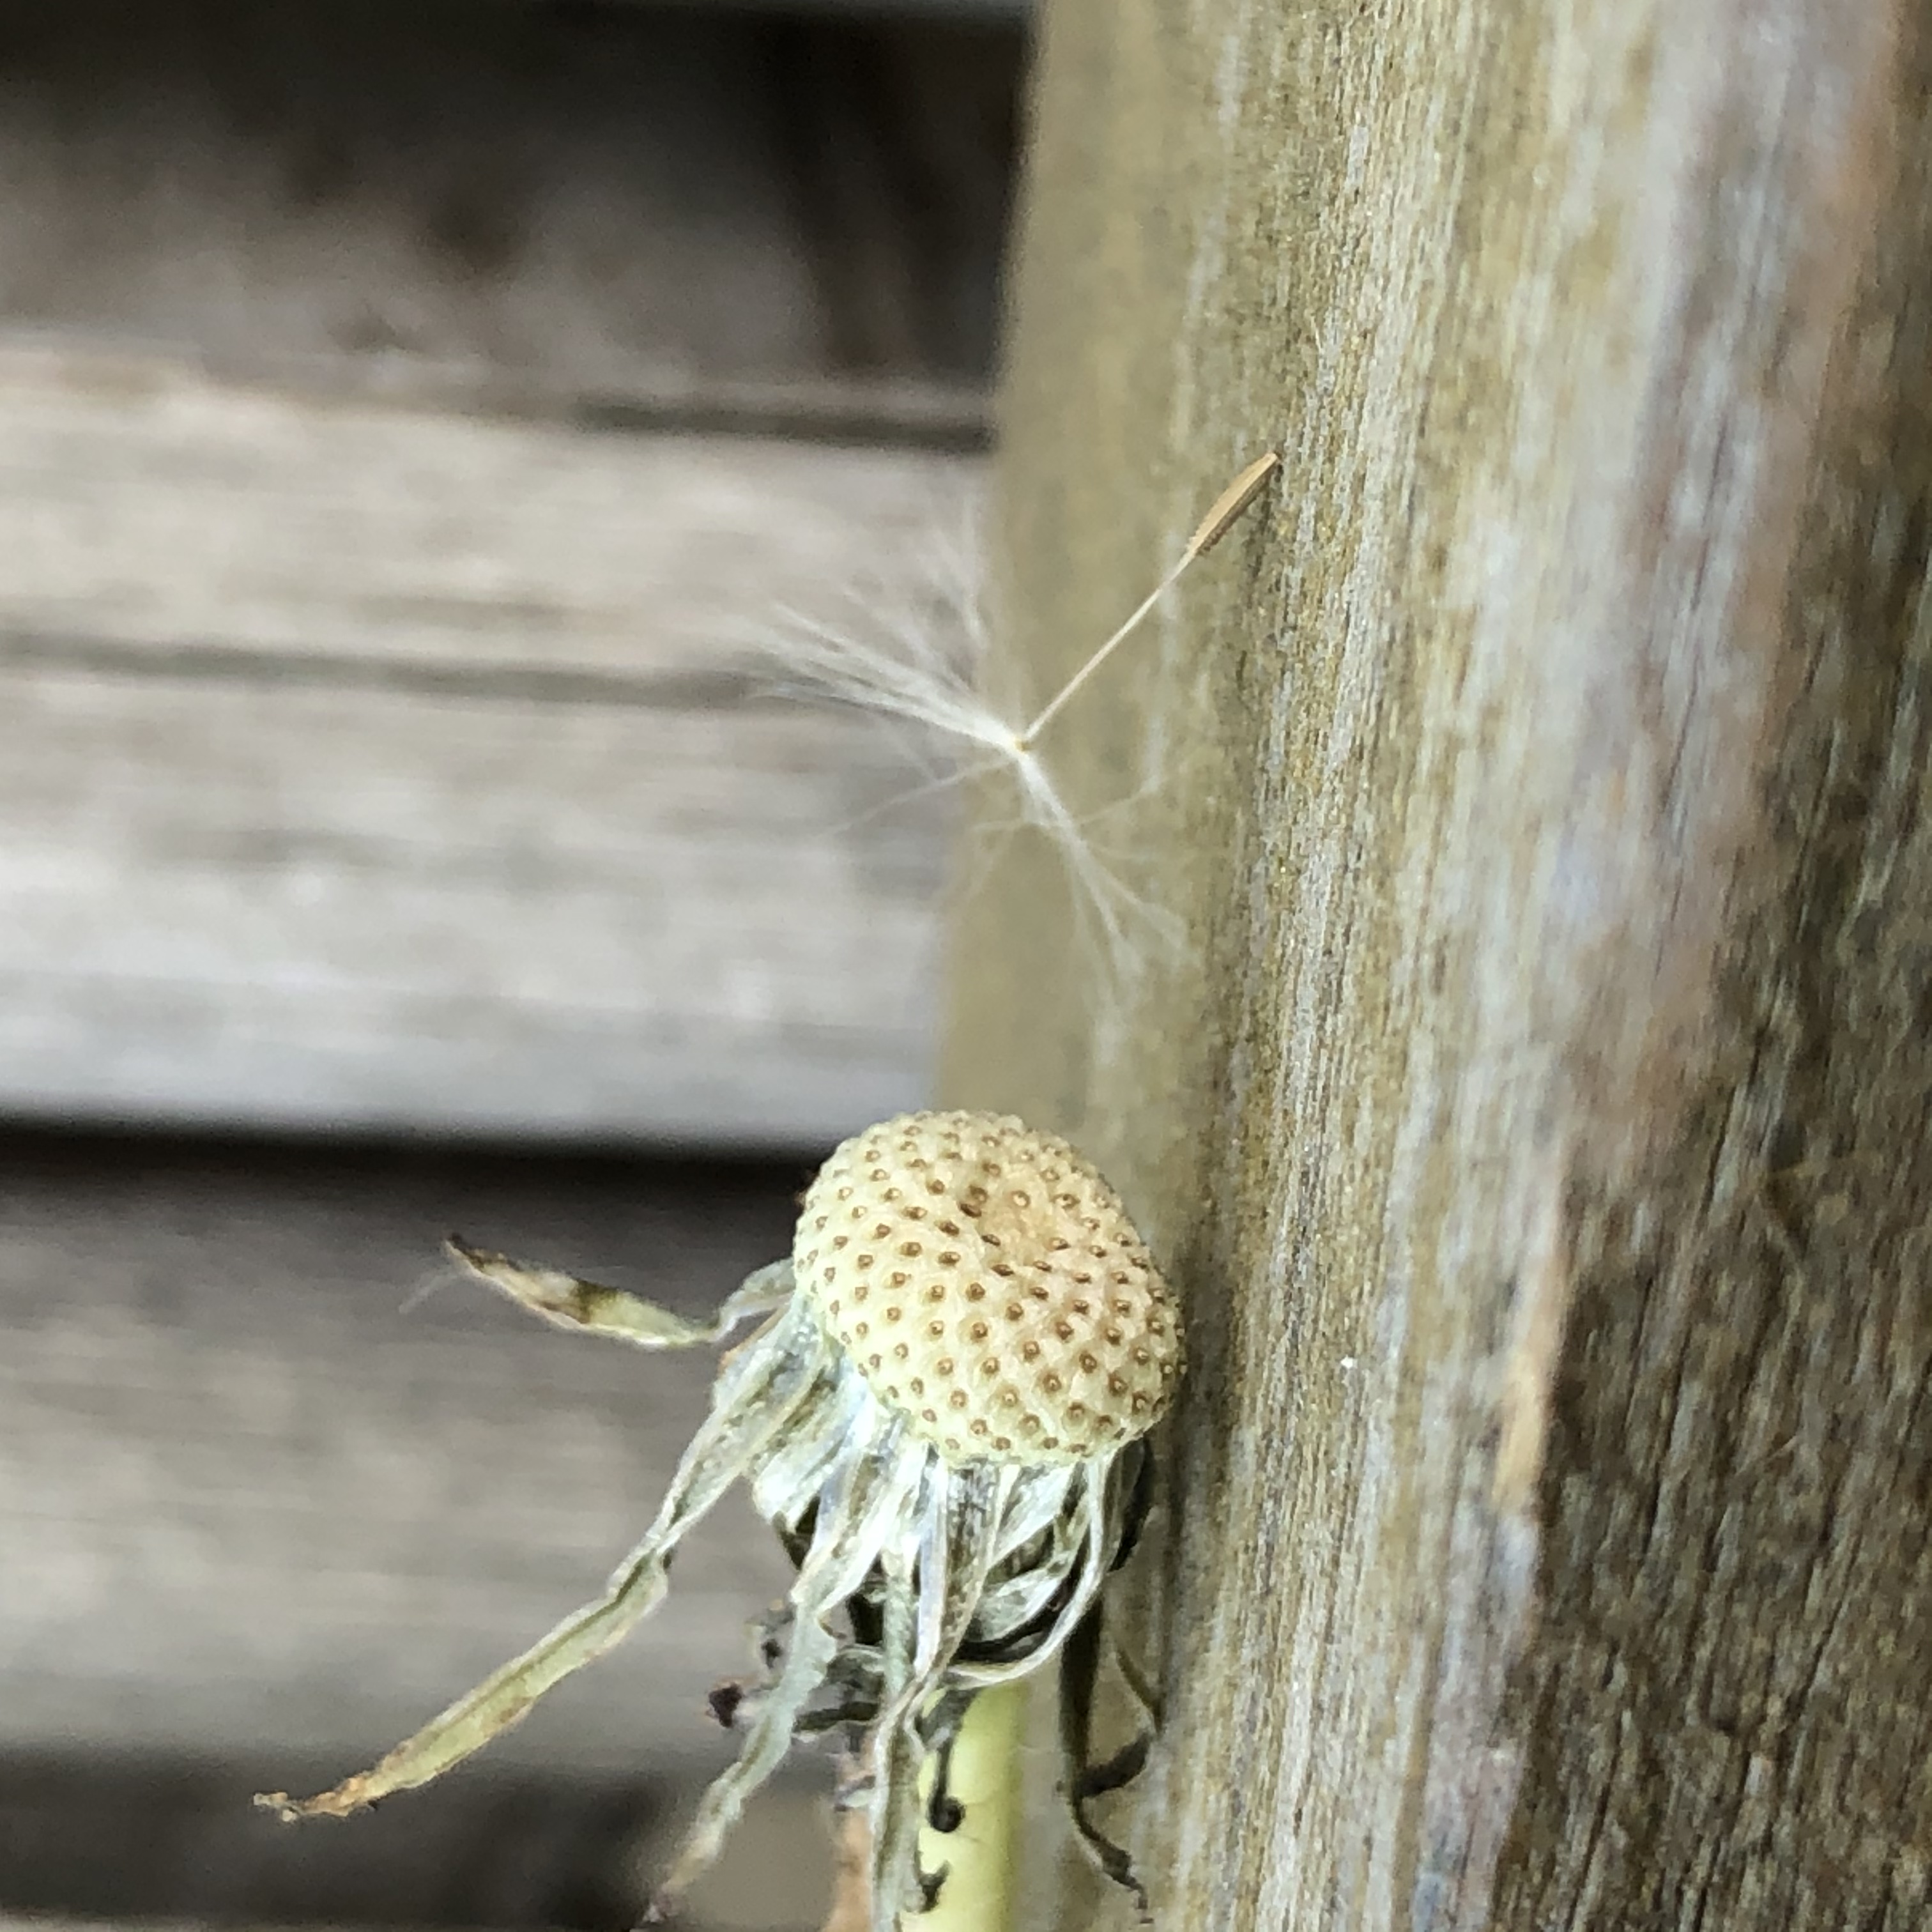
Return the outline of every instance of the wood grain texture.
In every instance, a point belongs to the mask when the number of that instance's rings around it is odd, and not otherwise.
[[[724,435],[590,436],[564,426],[247,388],[154,362],[18,350],[0,359],[0,1104],[46,1115],[425,1127],[812,1144],[916,1102],[923,1089],[943,810],[898,800],[924,776],[868,719],[781,695],[788,610],[857,625],[868,602],[942,635],[956,622],[942,557],[964,531],[974,460],[919,449],[844,448]]]
[[[1054,754],[1086,809],[1149,788],[1109,830],[1190,938],[1112,982],[1080,968],[1051,860],[1022,855],[963,929],[944,1090],[1070,1131],[1108,1168],[1186,1290],[1192,1367],[1173,1433],[1164,1583],[1138,1611],[1168,1698],[1163,1744],[1142,1802],[1125,1818],[1164,1923],[1201,1928],[1906,1927],[1923,1923],[1932,1861],[1928,1298],[1928,553],[1926,36],[1923,10],[1782,0],[1660,5],[1106,8],[1068,0],[1046,22],[1004,422],[1003,529],[1015,655],[1051,687],[1244,460],[1272,445],[1287,460],[1280,497],[1196,573],[1136,656],[1069,714]],[[1078,1886],[1040,1924],[1111,1924],[1120,1907]]]
[[[0,4],[0,1109],[53,1117],[813,1144],[916,1101],[925,1090],[940,813],[892,802],[921,778],[855,718],[778,704],[767,691],[785,607],[839,622],[880,598],[946,635],[954,620],[924,568],[928,539],[956,537],[984,411],[1021,38],[1010,26],[450,3],[395,11],[220,0],[156,10]]]

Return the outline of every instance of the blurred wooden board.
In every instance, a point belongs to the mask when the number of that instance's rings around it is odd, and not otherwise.
[[[923,1092],[944,814],[894,801],[916,778],[868,720],[772,694],[782,610],[834,609],[848,589],[945,618],[926,574],[934,533],[958,535],[976,470],[968,456],[706,434],[595,436],[538,418],[484,417],[224,383],[179,365],[17,348],[0,361],[0,1106],[26,1114],[807,1144],[916,1102]]]
[[[0,1932],[133,1932],[134,1928],[399,1927],[488,1932],[532,1927],[552,1932],[612,1932],[635,1921],[674,1850],[696,1795],[696,1776],[574,1776],[551,1768],[488,1772],[433,1786],[333,1829],[293,1829],[251,1805],[250,1792],[286,1766],[93,1756],[55,1760],[40,1755],[0,1759]],[[827,1766],[806,1763],[766,1787],[733,1832],[730,1856],[695,1887],[680,1932],[788,1932],[822,1923],[830,1867]]]
[[[692,1540],[661,1613],[466,1767],[350,1824],[292,1829],[249,1804],[254,1790],[316,1787],[382,1750],[595,1591],[645,1524],[706,1400],[715,1352],[670,1360],[557,1334],[454,1280],[406,1312],[446,1227],[605,1273],[694,1312],[787,1246],[803,1162],[764,1165],[16,1136],[0,1146],[0,1928],[21,1932],[157,1923],[620,1926],[637,1916],[705,1780],[734,1748],[706,1712],[704,1692],[748,1662],[746,1624],[788,1578],[769,1532],[735,1496]],[[828,1766],[801,1752],[762,1798],[692,1901],[692,1932],[817,1925],[826,1882]]]
[[[246,1763],[294,1786],[377,1754],[590,1596],[648,1523],[676,1458],[705,1408],[715,1355],[667,1358],[552,1331],[473,1286],[453,1282],[405,1313],[403,1301],[434,1274],[445,1231],[617,1278],[692,1311],[713,1305],[751,1269],[788,1248],[794,1187],[808,1169],[233,1147],[197,1150],[88,1138],[5,1144],[0,1247],[0,1753]],[[728,1745],[704,1712],[710,1685],[748,1666],[746,1622],[784,1587],[788,1572],[769,1533],[736,1496],[680,1556],[670,1600],[620,1650],[564,1687],[489,1751],[482,1770],[635,1776],[722,1760]]]
[[[0,1911],[0,1932],[188,1932],[188,1928],[394,1927],[505,1932],[514,1927],[608,1932],[635,1921],[674,1850],[696,1791],[662,1778],[587,1780],[551,1773],[490,1774],[412,1793],[409,1804],[362,1815],[346,1829],[292,1830],[250,1805],[249,1767],[96,1760],[0,1761],[0,1877],[9,1904]],[[825,1768],[784,1776],[760,1793],[734,1832],[729,1856],[698,1882],[679,1923],[683,1932],[788,1932],[822,1924],[831,1865]]]
[[[754,641],[782,605],[818,611],[848,589],[914,596],[916,539],[956,526],[985,413],[1022,37],[1010,22],[800,19],[718,10],[434,4],[389,12],[225,0],[188,10],[0,3],[7,113],[0,120],[0,1111],[18,1116],[802,1144],[911,1102],[923,1092],[940,821],[929,811],[880,811],[911,779],[862,722],[772,700]]]
[[[319,359],[407,383],[424,362],[568,398],[652,398],[680,386],[699,397],[752,380],[799,389],[862,379],[982,388],[990,366],[1023,39],[1018,22],[962,17],[814,19],[732,8],[498,4],[429,0],[406,8],[344,8],[323,0],[206,0],[192,8],[129,8],[105,0],[1,0],[0,326],[170,345],[234,366]]]

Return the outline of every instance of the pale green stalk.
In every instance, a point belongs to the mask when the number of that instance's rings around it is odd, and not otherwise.
[[[952,1749],[947,1791],[958,1806],[958,1826],[948,1833],[921,1829],[920,1860],[922,1869],[947,1874],[933,1911],[907,1922],[918,1932],[1011,1932],[1022,1802],[1020,1749],[1025,1721],[1027,1683],[1022,1680],[988,1688],[972,1699]]]

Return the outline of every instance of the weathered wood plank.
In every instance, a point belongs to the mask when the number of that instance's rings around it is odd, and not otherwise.
[[[446,1230],[625,1279],[685,1310],[706,1308],[790,1240],[791,1170],[247,1147],[190,1148],[88,1138],[8,1144],[0,1255],[0,1751],[285,1765],[287,1779],[338,1772],[382,1749],[590,1594],[641,1530],[706,1400],[712,1359],[667,1360],[561,1336],[454,1281],[406,1313],[404,1298],[438,1275],[436,1242]],[[681,1557],[672,1599],[618,1655],[560,1691],[490,1753],[496,1767],[631,1776],[728,1754],[702,1702],[711,1683],[746,1667],[746,1622],[784,1583],[784,1559],[740,1499]]]
[[[922,600],[908,544],[956,525],[968,466],[935,452],[979,439],[1020,41],[1010,29],[449,5],[378,16],[329,8],[22,11],[10,22],[0,222],[0,1107],[37,1114],[814,1141],[914,1100],[922,1089],[936,818],[868,818],[904,781],[854,719],[748,706],[749,668],[780,604],[821,610],[848,590]],[[811,445],[746,435],[753,425],[819,437]]]
[[[586,435],[568,422],[473,415],[366,396],[304,394],[209,378],[188,362],[0,339],[0,536],[10,562],[0,592],[1,664],[124,644],[114,668],[146,676],[246,674],[256,655],[264,672],[344,680],[358,664],[608,673],[624,686],[613,697],[648,703],[652,680],[771,669],[751,646],[774,632],[784,607],[825,607],[872,584],[914,602],[936,547],[962,533],[974,465],[967,458],[915,448],[844,446],[724,434]]]
[[[484,1773],[414,1795],[410,1804],[362,1816],[350,1831],[295,1832],[250,1805],[249,1768],[200,1760],[36,1756],[0,1760],[0,1846],[10,1908],[0,1913],[3,1932],[88,1932],[192,1926],[550,1928],[626,1924],[644,1909],[652,1880],[675,1844],[692,1793],[664,1774],[583,1777],[556,1768]],[[808,1778],[766,1789],[734,1832],[734,1857],[700,1880],[682,1923],[694,1932],[799,1932],[820,1924],[826,1888],[826,1799]]]
[[[1147,1634],[1165,1679],[1166,1731],[1148,1792],[1125,1819],[1163,1922],[1192,1928],[1906,1928],[1925,1923],[1932,1861],[1932,1604],[1928,1040],[1932,311],[1925,9],[1827,3],[1124,8],[1070,2],[1049,11],[1003,454],[1016,655],[1064,665],[1241,459],[1274,444],[1287,461],[1275,515],[1240,532],[1178,599],[1179,619],[1064,717],[1060,760],[1083,805],[1121,795],[1153,748],[1163,787],[1116,830],[1193,943],[1120,986],[1072,971],[1052,874],[1019,860],[968,922],[946,1091],[1072,1131],[1108,1168],[1186,1288],[1192,1364],[1172,1441],[1172,1544]],[[1112,1924],[1119,1908],[1042,1892],[1041,1924]]]
[[[862,377],[978,387],[988,369],[1022,35],[1014,23],[763,17],[744,10],[424,4],[398,10],[294,3],[133,10],[88,0],[63,7],[6,6],[5,116],[0,117],[0,325],[167,345],[242,367],[311,361],[406,385],[419,365],[520,384],[554,398],[644,399],[752,379],[796,386]]]
[[[954,620],[934,596],[933,542],[959,535],[974,465],[961,456],[711,436],[590,436],[559,427],[237,388],[178,369],[16,352],[0,363],[0,1105],[46,1114],[813,1142],[914,1102],[922,1088],[941,813],[892,802],[919,776],[864,718],[772,696],[785,608],[839,614],[850,592]]]

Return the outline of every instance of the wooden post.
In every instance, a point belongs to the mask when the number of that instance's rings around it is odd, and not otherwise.
[[[1045,20],[1003,433],[1005,650],[1042,694],[1134,598],[1240,461],[1276,446],[1284,478],[1043,746],[1084,810],[1134,799],[1096,827],[1187,934],[1107,979],[1093,968],[1051,854],[1016,843],[962,914],[945,1089],[1074,1135],[1119,1184],[1186,1296],[1192,1366],[1171,1436],[1166,1560],[1142,1625],[1167,1700],[1160,1749],[1122,1826],[1172,1930],[1922,1927],[1932,1905],[1932,16],[1903,0],[1051,0]],[[1056,1928],[1131,1922],[1090,1889],[1041,1908]]]

